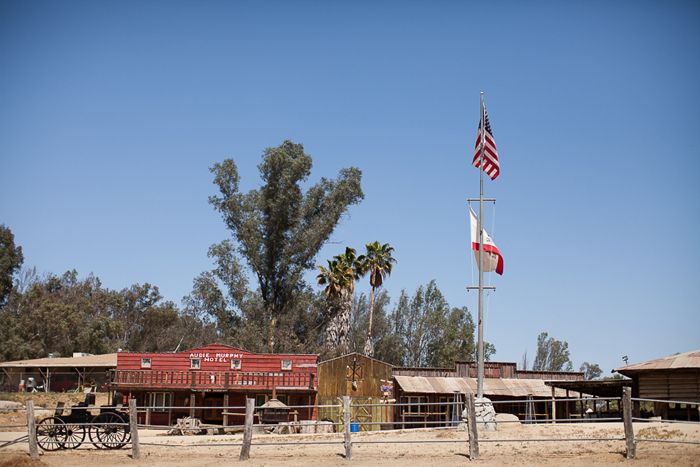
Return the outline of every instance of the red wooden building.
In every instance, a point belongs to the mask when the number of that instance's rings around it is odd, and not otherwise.
[[[221,425],[242,425],[246,398],[255,398],[258,407],[273,397],[273,390],[277,399],[290,406],[312,405],[316,403],[318,355],[256,354],[219,344],[215,344],[185,352],[173,353],[118,353],[117,366],[112,375],[110,388],[132,398],[137,398],[137,406],[149,408],[139,416],[139,423],[159,425],[173,425],[177,418],[189,415],[198,418],[204,422]],[[309,407],[291,413],[300,420],[315,419],[315,411]],[[223,407],[241,407],[237,409],[223,409]]]

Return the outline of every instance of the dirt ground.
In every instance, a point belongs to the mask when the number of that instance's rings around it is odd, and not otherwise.
[[[139,430],[141,458],[134,461],[130,447],[113,451],[98,450],[86,444],[73,451],[44,452],[38,460],[29,458],[26,437],[26,416],[24,412],[0,413],[0,426],[23,425],[13,428],[0,428],[0,467],[80,467],[96,465],[102,467],[137,465],[145,467],[196,466],[218,466],[233,463],[258,467],[307,467],[311,465],[373,467],[394,466],[409,467],[430,466],[441,467],[470,464],[485,466],[551,466],[630,465],[645,467],[671,465],[682,467],[700,467],[700,444],[677,444],[641,441],[637,443],[637,459],[626,460],[624,440],[589,441],[585,438],[624,438],[623,423],[588,423],[545,425],[525,425],[518,423],[501,423],[498,432],[479,432],[479,458],[470,462],[467,432],[427,429],[365,433],[353,433],[353,460],[346,460],[342,434],[294,435],[254,435],[249,461],[238,462],[242,434],[177,436],[169,436],[163,431]],[[636,438],[700,442],[700,423],[634,423]],[[55,407],[59,400],[70,406],[85,398],[80,394],[46,394],[33,397],[36,407]],[[106,394],[97,394],[97,406],[107,403]],[[525,439],[547,440],[543,441],[519,441]]]
[[[607,438],[623,438],[622,423],[593,423],[545,425],[501,424],[497,432],[479,432],[480,459],[469,461],[467,432],[427,429],[353,434],[353,460],[345,460],[342,434],[322,435],[255,435],[249,461],[239,462],[241,435],[166,436],[164,432],[140,430],[141,457],[138,461],[131,458],[131,449],[104,451],[85,446],[73,451],[46,452],[37,460],[29,458],[26,438],[19,442],[11,441],[22,436],[22,432],[0,432],[0,467],[81,467],[95,465],[102,467],[136,465],[145,467],[158,466],[216,466],[233,463],[252,466],[285,467],[306,467],[310,465],[371,467],[394,466],[410,467],[427,466],[441,467],[470,464],[486,466],[551,466],[630,465],[647,467],[671,465],[682,467],[700,467],[700,445],[651,442],[637,442],[637,460],[626,460],[624,441],[613,440],[595,441],[554,441],[558,439]],[[635,423],[635,433],[638,438],[700,442],[700,424]],[[523,439],[544,439],[548,441],[518,441]],[[308,445],[301,442],[313,442],[318,444]]]

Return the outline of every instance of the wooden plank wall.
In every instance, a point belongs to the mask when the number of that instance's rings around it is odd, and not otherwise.
[[[241,360],[241,372],[281,372],[282,360],[292,360],[292,368],[289,372],[309,372],[317,374],[318,355],[257,354],[251,353],[220,344],[216,344],[185,352],[173,353],[132,353],[120,352],[117,356],[117,370],[141,370],[141,358],[151,358],[151,371],[161,370],[168,371],[190,371],[190,358],[201,358],[201,371],[237,371],[231,369],[231,359]]]
[[[337,397],[345,395],[354,396],[374,397],[381,398],[383,394],[381,388],[385,381],[392,381],[391,365],[357,354],[352,354],[320,363],[318,370],[318,394],[322,397]],[[362,379],[356,379],[357,387],[353,390],[352,379],[348,377],[348,368],[353,366],[353,357],[358,365],[362,365]]]
[[[392,376],[411,376],[434,377],[456,377],[458,372],[454,369],[442,368],[427,368],[405,367],[394,367],[392,370]]]
[[[687,371],[662,371],[643,373],[639,375],[639,397],[646,399],[663,399],[679,401],[700,402],[700,371],[696,370],[689,370]]]

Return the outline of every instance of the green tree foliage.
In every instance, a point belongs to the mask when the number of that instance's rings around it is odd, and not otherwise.
[[[598,379],[603,373],[598,364],[589,364],[588,362],[584,362],[581,366],[579,370],[584,373],[584,379],[589,380]]]
[[[214,326],[208,326],[191,313],[181,312],[173,302],[165,300],[158,288],[147,283],[143,285],[136,284],[119,292],[120,306],[116,311],[113,317],[122,325],[117,338],[114,342],[121,347],[132,352],[160,352],[173,351],[178,347],[188,349],[216,341],[216,334]]]
[[[375,292],[377,288],[381,287],[386,276],[392,274],[393,264],[397,262],[391,255],[394,250],[388,243],[382,245],[377,241],[366,245],[366,253],[360,256],[357,260],[360,265],[361,275],[369,274],[372,291],[367,334],[363,353],[367,356],[374,357],[374,349],[372,335],[373,309]]]
[[[95,354],[113,352],[120,348],[131,351],[173,351],[181,341],[184,348],[192,348],[215,341],[216,335],[213,326],[207,326],[195,317],[178,311],[172,302],[164,301],[157,288],[147,284],[143,286],[136,285],[118,292],[104,288],[98,278],[92,274],[81,280],[75,270],[67,272],[59,277],[51,273],[39,278],[33,268],[20,272],[7,304],[0,312],[0,357],[3,361],[46,357],[50,352],[57,356],[71,356],[73,352],[85,352]]]
[[[548,337],[548,333],[543,332],[538,336],[537,343],[537,351],[532,369],[536,371],[572,371],[573,365],[570,359],[567,341],[558,341],[551,337]]]
[[[14,241],[14,236],[9,228],[7,228],[4,224],[0,224],[0,307],[4,306],[7,299],[13,286],[13,276],[19,271],[24,260],[21,246],[15,246]]]
[[[375,358],[381,361],[395,365],[402,365],[403,356],[406,351],[400,338],[395,332],[394,313],[389,310],[391,300],[386,290],[381,290],[375,297],[373,309],[372,335],[374,340]],[[354,296],[351,317],[351,351],[359,352],[363,350],[366,342],[366,332],[369,325],[370,299],[364,292]]]
[[[119,329],[120,324],[111,317],[114,312],[120,305],[120,301],[116,293],[103,289],[98,278],[92,275],[82,280],[78,279],[77,271],[72,270],[59,277],[51,274],[43,278],[35,277],[31,283],[25,285],[26,289],[24,293],[13,294],[3,312],[3,322],[9,324],[1,343],[3,359],[8,360],[45,357],[50,353],[60,356],[70,356],[74,352],[104,353],[112,350],[107,341],[108,337]]]
[[[311,172],[312,160],[301,145],[286,140],[280,147],[265,149],[259,169],[262,186],[244,194],[239,191],[240,179],[236,165],[231,158],[210,168],[222,196],[211,196],[209,201],[220,213],[233,238],[210,248],[209,255],[215,259],[216,268],[212,276],[205,274],[195,281],[194,295],[189,301],[197,309],[213,312],[217,320],[223,319],[224,326],[219,325],[219,332],[228,332],[226,325],[240,320],[241,328],[229,337],[239,342],[266,342],[268,351],[303,351],[308,342],[315,342],[314,333],[322,319],[314,310],[317,305],[314,295],[303,279],[303,273],[314,268],[315,257],[350,206],[359,203],[364,197],[361,187],[361,172],[358,168],[342,169],[336,181],[323,179],[303,192],[301,185],[307,182]],[[259,285],[254,294],[248,289],[246,275],[249,271]],[[217,293],[212,286],[221,283],[226,291]]]
[[[402,336],[406,347],[411,351],[406,353],[405,365],[414,367],[421,366],[430,366],[434,363],[433,352],[442,340],[441,338],[442,330],[447,326],[447,315],[451,309],[433,280],[426,287],[420,286],[411,299],[403,290],[399,299],[397,312],[399,316],[403,317],[403,321],[400,325],[398,334]]]
[[[403,290],[394,314],[396,330],[406,350],[403,360],[403,366],[451,367],[456,360],[476,360],[475,324],[467,307],[451,308],[433,280],[425,286],[420,286],[411,298]],[[485,361],[495,353],[495,347],[491,344],[484,342]]]
[[[451,367],[456,360],[475,360],[476,346],[474,335],[475,326],[471,315],[466,307],[451,308],[437,287],[435,280],[417,289],[414,295],[410,297],[404,290],[392,312],[387,312],[390,300],[385,290],[378,294],[375,302],[372,329],[376,358],[396,366],[418,366]],[[370,303],[362,293],[353,305],[353,320],[354,340],[356,349],[361,348],[364,340],[361,329],[368,329]],[[492,344],[485,343],[485,359],[489,360],[496,350]]]

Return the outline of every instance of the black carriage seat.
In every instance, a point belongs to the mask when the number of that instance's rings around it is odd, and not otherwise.
[[[123,407],[123,393],[119,392],[115,392],[112,399],[110,407],[114,407],[119,408]]]
[[[95,406],[95,395],[92,393],[88,393],[87,395],[86,393],[85,401],[83,402],[77,403],[79,404],[75,407],[87,407],[91,405]]]

